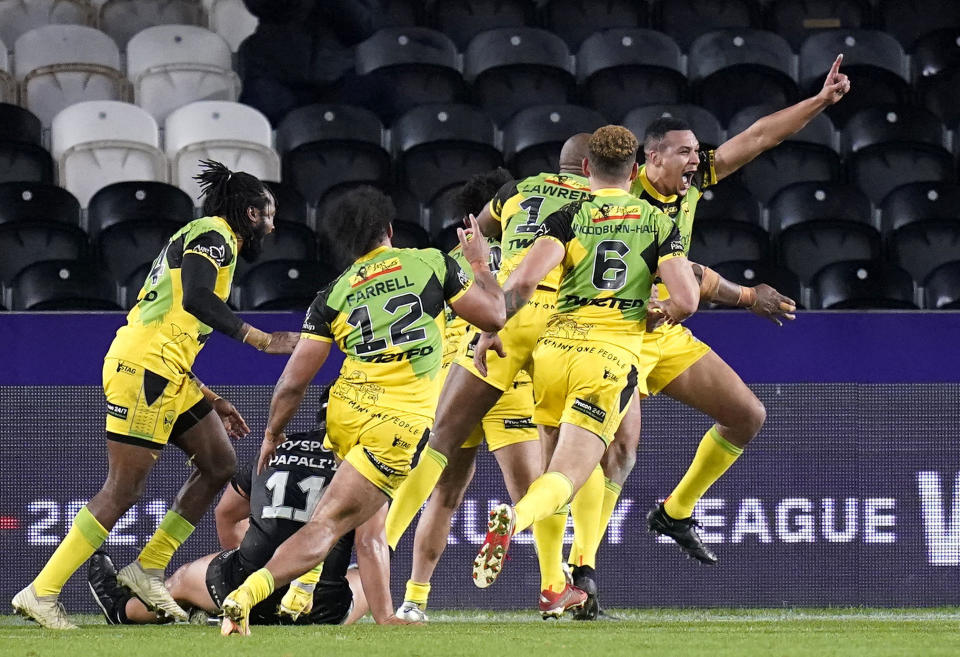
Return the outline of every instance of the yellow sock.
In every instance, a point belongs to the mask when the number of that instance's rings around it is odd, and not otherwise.
[[[556,592],[562,591],[566,585],[565,577],[562,567],[562,559],[563,537],[565,532],[569,508],[567,504],[561,510],[533,523],[533,534],[537,549],[537,553],[541,576],[541,590],[552,590]]]
[[[318,582],[322,573],[323,565],[323,561],[311,570],[295,579],[303,585],[314,585]]]
[[[567,562],[575,566],[587,565],[595,568],[596,547],[599,541],[598,534],[601,528],[600,523],[604,494],[604,479],[602,467],[598,465],[590,475],[584,484],[572,499],[570,510],[573,516],[574,536],[574,542],[571,546]]]
[[[274,590],[274,579],[272,573],[264,567],[249,576],[240,587],[246,588],[252,597],[254,606],[268,597]]]
[[[610,519],[616,507],[622,488],[620,485],[608,478],[604,478],[604,491],[601,512],[599,519],[597,538],[594,550],[594,561],[596,553],[608,527]]]
[[[424,449],[418,464],[410,472],[398,488],[390,505],[385,523],[387,542],[391,549],[395,549],[401,537],[418,512],[429,497],[447,464],[447,458],[441,453],[428,446]]]
[[[429,582],[424,583],[407,580],[404,600],[417,604],[422,610],[426,609],[431,586]]]
[[[522,531],[538,520],[546,518],[568,503],[573,493],[573,485],[569,478],[559,472],[551,471],[545,473],[532,482],[526,493],[514,507],[516,518],[514,533]]]
[[[703,436],[692,463],[678,485],[664,503],[665,510],[670,517],[677,519],[690,517],[697,502],[717,479],[723,474],[745,450],[732,444],[721,436],[715,425]]]
[[[139,562],[144,569],[157,569],[164,570],[169,563],[175,551],[187,540],[194,530],[194,526],[175,511],[171,510],[166,513],[157,530],[144,547],[138,557]]]
[[[78,512],[68,533],[32,583],[38,596],[59,594],[63,586],[70,577],[103,543],[107,537],[108,532],[84,505]]]

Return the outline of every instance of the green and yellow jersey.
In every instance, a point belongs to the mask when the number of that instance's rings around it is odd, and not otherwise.
[[[197,254],[208,260],[218,269],[214,293],[225,302],[230,293],[236,264],[237,238],[225,219],[215,216],[200,218],[189,223],[174,234],[155,260],[138,295],[137,302],[127,316],[127,323],[119,329],[106,357],[126,360],[137,363],[149,370],[175,381],[190,371],[196,357],[213,330],[184,309],[181,267],[185,254]]]
[[[508,183],[500,189],[490,205],[491,216],[502,224],[501,244],[502,256],[498,279],[502,286],[516,268],[532,244],[541,221],[568,203],[586,199],[591,193],[587,179],[582,176],[569,174],[542,173],[522,180]],[[542,281],[542,286],[555,290],[559,285],[562,270],[558,267]]]
[[[444,303],[458,300],[473,282],[453,258],[435,249],[403,249],[381,246],[360,258],[318,295],[309,308],[302,327],[301,337],[328,342],[335,341],[346,356],[334,392],[364,407],[374,406],[410,412],[433,418],[439,389],[444,330]]]
[[[623,347],[640,356],[650,291],[659,262],[684,254],[680,233],[672,219],[626,191],[611,188],[595,190],[589,199],[568,204],[545,219],[536,237],[557,240],[565,249],[556,311],[549,321],[543,336],[577,340],[603,341]]]
[[[468,322],[457,315],[449,304],[445,304],[445,312],[446,326],[444,336],[444,344],[442,364],[443,369],[448,368],[455,358],[461,342],[470,326]],[[495,274],[499,271],[501,256],[501,249],[500,244],[495,238],[486,237],[490,249],[489,264],[490,271]],[[472,268],[465,258],[459,243],[455,248],[448,252],[449,256],[453,258],[470,279],[474,278]]]

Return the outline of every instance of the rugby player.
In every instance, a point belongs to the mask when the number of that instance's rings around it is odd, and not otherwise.
[[[146,479],[168,440],[182,449],[196,466],[157,529],[135,561],[118,572],[118,580],[152,608],[176,619],[187,620],[187,616],[164,588],[163,573],[175,550],[186,540],[214,498],[234,474],[237,460],[228,436],[238,438],[250,431],[234,406],[198,382],[191,372],[195,358],[214,329],[266,353],[289,354],[296,343],[297,333],[260,331],[236,316],[227,305],[238,255],[254,260],[261,250],[263,237],[272,231],[276,205],[273,197],[260,180],[244,172],[232,172],[219,162],[203,161],[200,175],[204,215],[176,232],[156,258],[124,326],[119,329],[104,359],[103,384],[106,400],[108,475],[100,491],[77,514],[70,530],[36,578],[12,599],[15,611],[51,629],[74,629],[57,597],[66,581],[103,543],[114,524],[141,497]]]
[[[452,450],[447,464],[421,516],[414,539],[412,568],[401,607],[397,611],[397,616],[406,620],[424,622],[432,575],[447,543],[452,515],[460,505],[464,494],[473,476],[477,451],[484,440],[502,471],[507,490],[512,500],[519,500],[529,485],[540,473],[540,450],[537,430],[532,421],[533,407],[532,381],[526,371],[520,370],[512,383],[459,449]],[[487,173],[475,175],[458,191],[455,204],[457,216],[464,218],[478,214],[501,187],[512,180],[509,172],[502,168]],[[443,371],[446,375],[468,331],[468,324],[448,308],[444,347]],[[499,270],[502,251],[498,241],[488,236],[491,249],[490,269],[495,273]],[[469,269],[459,245],[449,253],[462,267]]]
[[[331,391],[326,440],[342,462],[308,522],[279,546],[267,565],[251,575],[223,601],[223,634],[248,633],[250,610],[280,586],[320,565],[341,536],[371,519],[395,493],[427,441],[439,390],[445,301],[461,317],[484,330],[500,330],[505,320],[503,293],[488,267],[489,248],[472,217],[469,232],[458,228],[461,249],[474,274],[472,281],[453,258],[435,249],[398,249],[391,247],[393,205],[388,197],[368,186],[348,193],[332,210],[327,219],[335,242],[354,260],[338,278],[317,296],[304,319],[301,337],[275,388],[260,457],[262,469],[285,439],[282,431],[297,409],[310,382],[326,359],[334,339],[347,358]],[[387,622],[402,622],[393,615]]]
[[[672,296],[656,304],[671,325],[694,313],[699,300],[698,285],[684,254],[679,232],[671,219],[629,193],[631,182],[637,175],[637,138],[623,126],[604,126],[592,135],[583,169],[588,176],[591,192],[587,198],[570,203],[548,216],[537,231],[534,243],[504,286],[508,319],[528,302],[541,280],[558,265],[563,267],[557,294],[557,306],[534,350],[535,423],[541,428],[541,441],[549,460],[544,472],[515,506],[501,504],[491,512],[487,536],[473,564],[473,578],[477,587],[488,587],[502,571],[512,535],[563,509],[600,462],[637,389],[645,394],[646,372],[641,369],[645,323],[654,272],[658,272]],[[557,606],[580,606],[587,597],[568,584],[556,597]],[[562,559],[559,548],[547,558]]]

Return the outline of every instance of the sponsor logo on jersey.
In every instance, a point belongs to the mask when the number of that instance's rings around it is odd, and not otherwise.
[[[132,375],[137,374],[137,369],[126,364],[122,361],[118,361],[116,372]]]
[[[176,418],[176,413],[171,410],[165,412],[163,420],[163,424],[165,429],[170,428],[173,424]]]
[[[434,346],[427,346],[423,347],[416,347],[404,352],[392,353],[384,353],[368,356],[360,356],[359,359],[365,362],[376,363],[386,363],[407,360],[411,360],[416,357],[426,356],[432,354],[434,350]]]
[[[503,420],[504,428],[508,430],[515,429],[530,429],[535,428],[531,417],[526,417],[524,418],[506,418]]]
[[[401,270],[402,266],[399,258],[394,257],[379,262],[361,266],[356,273],[349,278],[349,282],[352,288],[359,286],[376,277]]]
[[[606,417],[606,411],[589,401],[576,397],[572,405],[572,409],[582,413],[585,415],[598,422],[603,423]]]
[[[463,269],[460,269],[457,274],[458,278],[458,281],[462,288],[466,288],[470,281],[469,277]]]
[[[219,265],[223,263],[226,255],[226,249],[225,245],[213,246],[199,245],[190,249],[192,250],[205,255],[211,258]]]
[[[402,449],[411,449],[412,445],[398,437],[394,437],[392,444],[393,447],[398,447]]]
[[[401,472],[389,466],[388,466],[378,459],[374,454],[364,447],[363,450],[366,457],[375,468],[383,474],[387,476],[397,476]]]
[[[107,414],[114,417],[124,420],[126,420],[128,416],[128,408],[126,407],[111,403],[112,402],[107,402]]]

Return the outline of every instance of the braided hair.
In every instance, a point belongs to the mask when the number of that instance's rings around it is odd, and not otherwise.
[[[233,172],[220,162],[209,160],[200,160],[201,171],[193,178],[200,183],[202,203],[202,212],[204,216],[218,216],[224,218],[233,230],[237,237],[247,243],[251,243],[258,237],[247,215],[248,208],[253,207],[263,212],[269,203],[275,203],[273,196],[268,188],[256,176],[243,172]]]

